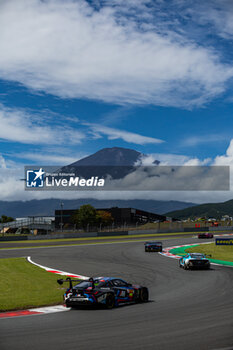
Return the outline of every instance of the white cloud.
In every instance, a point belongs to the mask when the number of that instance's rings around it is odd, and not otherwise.
[[[213,143],[226,141],[226,137],[225,135],[217,134],[205,134],[207,135],[195,136],[191,136],[183,140],[182,143],[183,146],[190,147],[197,146],[203,144]]]
[[[152,143],[153,144],[157,144],[165,141],[156,138],[145,136],[135,133],[113,128],[107,127],[99,123],[99,125],[80,121],[79,130],[77,124],[79,122],[76,118],[74,127],[68,125],[67,118],[58,116],[52,120],[45,112],[38,114],[31,113],[26,110],[20,109],[7,108],[0,104],[0,140],[12,141],[25,144],[48,145],[72,145],[79,144],[87,138],[87,132],[91,137],[91,139],[95,139],[102,138],[105,134],[109,140],[121,139],[129,143],[140,144],[140,145]],[[74,157],[61,156],[55,154],[60,152],[59,151],[49,155],[49,154],[42,156],[35,154],[35,160],[38,160],[43,157],[43,159],[48,160],[53,158],[56,162],[60,160],[63,162]],[[32,152],[26,152],[24,159],[32,159]],[[87,127],[86,129],[81,130],[82,127]]]
[[[170,23],[163,24],[165,30],[161,32],[161,19],[158,11],[150,12],[146,6],[146,1],[121,1],[119,6],[100,7],[97,12],[85,0],[75,1],[49,0],[45,1],[35,0],[3,0],[0,5],[0,78],[17,81],[32,89],[41,90],[63,97],[95,99],[119,104],[132,103],[149,103],[158,105],[191,107],[195,105],[201,105],[224,91],[226,82],[233,74],[232,68],[220,62],[220,58],[210,49],[205,48],[168,29]],[[143,22],[138,28],[137,21],[140,14]]]
[[[167,166],[176,165],[183,165],[192,158],[189,157],[189,156],[173,154],[159,153],[151,153],[153,154],[143,155],[138,164],[139,165],[148,166],[153,165],[155,161],[159,161],[160,163],[160,165],[169,165]]]
[[[156,144],[164,142],[163,140],[155,138],[144,136],[139,134],[126,131],[118,129],[108,127],[101,125],[94,124],[88,123],[84,123],[84,125],[86,125],[90,127],[92,135],[94,134],[95,139],[96,138],[101,137],[101,135],[107,135],[108,139],[110,140],[121,139],[125,141],[125,142],[143,145],[146,144],[153,143],[151,144]]]
[[[221,155],[217,156],[216,157],[214,161],[214,165],[228,165],[232,167],[233,167],[233,139],[232,139],[226,151],[226,153],[225,155]]]
[[[81,142],[86,136],[82,133],[65,125],[50,125],[45,115],[37,115],[31,114],[24,110],[14,109],[7,108],[0,104],[0,139],[10,141],[22,143],[27,144],[58,144],[77,144]]]
[[[0,155],[0,168],[5,169],[6,167],[6,163],[4,157]]]
[[[184,155],[171,154],[161,153],[155,153],[151,154],[143,155],[141,158],[135,165],[150,166],[155,165],[155,162],[158,161],[160,166],[196,166],[209,165],[213,162],[211,158],[207,158],[203,160]]]
[[[207,30],[209,29],[213,36],[213,33],[226,39],[232,39],[233,31],[233,8],[232,1],[226,0],[210,0],[205,2],[201,1],[196,2],[194,8],[189,12],[193,17],[196,21],[202,25],[208,24],[209,28]]]
[[[192,158],[190,159],[184,163],[184,166],[200,166],[211,165],[212,160],[211,158],[207,158],[203,160],[201,160],[197,158]]]

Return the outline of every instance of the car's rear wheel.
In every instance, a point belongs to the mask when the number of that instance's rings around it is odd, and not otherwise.
[[[106,308],[108,309],[112,309],[115,305],[115,298],[113,294],[112,293],[108,293],[106,299]]]
[[[139,293],[139,297],[138,301],[141,302],[147,302],[149,298],[149,293],[147,288],[143,287],[144,288],[141,288]]]

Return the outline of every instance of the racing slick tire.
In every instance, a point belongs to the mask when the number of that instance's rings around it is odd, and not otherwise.
[[[113,293],[108,293],[106,299],[106,308],[108,309],[112,309],[115,305],[115,297]]]
[[[138,302],[147,302],[149,299],[149,293],[147,288],[144,287],[140,289],[139,294]]]
[[[183,267],[179,261],[179,267],[182,268]]]
[[[185,270],[189,269],[188,268],[186,264],[184,262],[183,269]]]

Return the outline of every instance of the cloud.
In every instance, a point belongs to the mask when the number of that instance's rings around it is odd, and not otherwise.
[[[228,165],[232,167],[233,167],[233,139],[232,139],[226,151],[226,153],[225,155],[221,155],[217,156],[216,157],[214,161],[214,165]]]
[[[216,134],[210,135],[212,134],[205,134],[207,135],[195,136],[191,136],[183,140],[182,145],[188,147],[199,146],[197,145],[206,144],[219,142],[223,142],[226,141],[226,135]]]
[[[170,166],[171,165],[183,165],[187,162],[191,160],[191,157],[184,155],[171,154],[163,153],[150,153],[152,154],[143,155],[139,162],[135,165],[139,165],[148,166],[153,165],[155,161],[159,161],[160,163],[160,165],[166,166],[166,165]]]
[[[207,158],[203,160],[184,155],[171,154],[161,153],[151,153],[153,154],[142,155],[141,159],[134,165],[143,166],[152,166],[156,164],[158,161],[160,166],[196,166],[211,165],[213,160],[211,158]]]
[[[0,168],[2,169],[6,169],[6,162],[3,156],[0,155]]]
[[[108,139],[111,140],[121,139],[125,141],[125,142],[143,145],[146,144],[152,143],[153,144],[163,143],[164,141],[160,139],[149,137],[134,133],[118,129],[108,127],[100,125],[88,123],[84,123],[84,125],[86,125],[90,127],[92,135],[96,138],[101,137],[101,135],[107,135]]]
[[[41,115],[30,113],[24,110],[17,109],[7,108],[0,104],[0,139],[4,140],[9,141],[17,142],[25,144],[59,144],[76,144],[80,143],[85,138],[84,134],[70,127],[66,123],[63,125],[55,125],[55,123],[51,124],[50,123],[46,115]]]
[[[221,0],[221,2],[217,0],[210,0],[205,2],[201,1],[196,1],[194,7],[188,12],[193,18],[196,22],[202,25],[208,25],[207,30],[209,32],[214,33],[222,38],[227,39],[232,39],[233,31],[233,6],[232,1],[226,0]]]
[[[126,142],[143,145],[146,144],[157,144],[165,141],[156,138],[144,136],[139,134],[123,130],[108,127],[101,124],[99,125],[80,121],[75,118],[75,125],[72,126],[74,120],[61,116],[52,117],[49,115],[49,111],[43,111],[38,114],[24,109],[8,108],[1,104],[0,105],[0,140],[8,141],[26,144],[37,145],[74,145],[82,143],[87,137],[87,132],[93,140],[101,138],[105,135],[107,136],[109,140],[121,139]],[[63,162],[66,160],[74,158],[55,154],[60,152],[58,150],[49,155],[49,154],[41,156],[35,152],[34,159],[38,161],[41,157],[45,160],[53,159],[57,162],[59,159]],[[28,152],[24,154],[24,159],[32,159],[32,152]],[[72,123],[68,125],[68,121]]]
[[[107,1],[105,6],[101,6],[99,2],[93,2],[93,7],[88,1],[60,0],[49,0],[45,1],[35,0],[3,0],[0,5],[0,31],[1,35],[0,46],[0,75],[2,79],[17,81],[32,89],[54,94],[63,98],[84,98],[100,100],[106,102],[120,104],[152,104],[166,106],[180,106],[188,108],[206,103],[211,99],[225,91],[228,79],[232,77],[233,73],[232,67],[221,62],[218,54],[211,48],[205,48],[199,44],[187,39],[181,30],[170,29],[171,18],[166,17],[166,11],[160,12],[158,7],[164,2],[156,3],[149,1]]]

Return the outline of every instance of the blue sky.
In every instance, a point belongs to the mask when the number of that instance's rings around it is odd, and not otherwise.
[[[20,184],[14,182],[19,171],[25,164],[68,164],[102,148],[118,146],[135,149],[167,164],[204,164],[233,165],[232,131],[233,127],[232,109],[233,99],[233,45],[233,3],[228,0],[191,1],[187,0],[95,0],[91,1],[77,0],[2,0],[0,6],[0,162],[2,174],[0,199],[30,199],[20,188]],[[187,196],[172,199],[191,200]],[[17,196],[11,188],[17,188]],[[232,197],[229,193],[221,198]],[[212,200],[211,196],[204,198]]]

